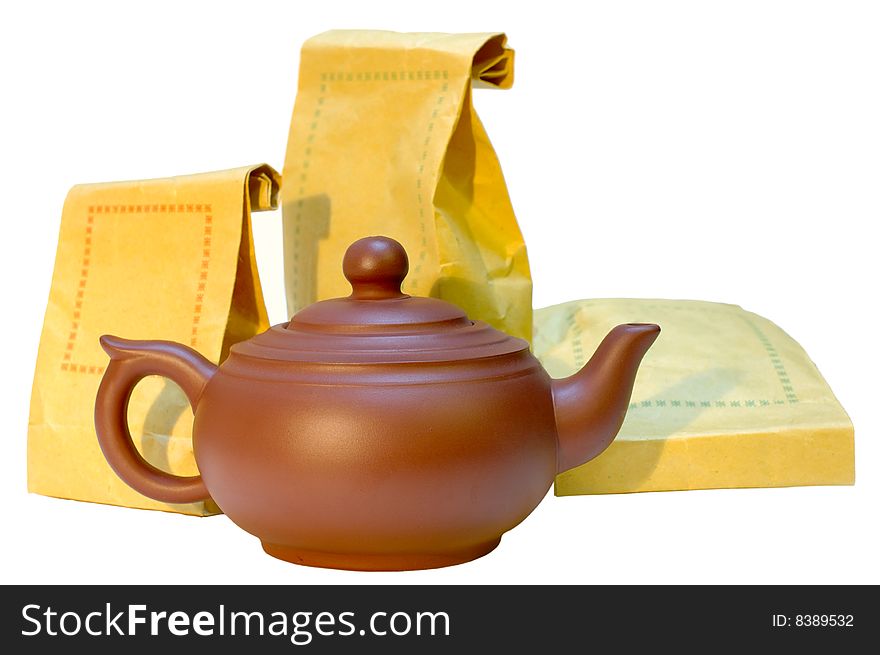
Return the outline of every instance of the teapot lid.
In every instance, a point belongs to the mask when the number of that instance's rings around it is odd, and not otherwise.
[[[352,293],[347,297],[317,302],[297,312],[288,323],[277,325],[250,340],[233,346],[233,352],[263,359],[333,363],[447,362],[503,355],[528,349],[528,342],[507,335],[480,321],[471,321],[459,307],[439,299],[409,296],[401,291],[401,285],[409,269],[408,257],[402,245],[388,237],[375,236],[359,239],[348,248],[343,259],[343,273],[352,286]]]

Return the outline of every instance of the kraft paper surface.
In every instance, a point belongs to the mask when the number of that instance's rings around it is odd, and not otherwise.
[[[401,241],[410,256],[410,271],[403,288],[406,293],[443,298],[465,309],[471,318],[483,320],[510,334],[529,339],[532,327],[531,282],[525,246],[513,212],[499,162],[472,104],[472,87],[509,88],[513,81],[513,54],[503,34],[407,34],[373,31],[331,31],[307,40],[302,49],[298,89],[284,165],[283,212],[287,301],[291,314],[317,300],[348,295],[350,290],[339,265],[347,247],[358,238],[380,234]]]
[[[811,360],[797,342],[770,321],[734,305],[694,301],[609,299],[576,301],[536,311],[534,350],[552,377],[564,377],[581,368],[613,325],[629,322],[653,322],[661,325],[663,331],[645,358],[637,376],[630,406],[620,434],[606,452],[587,464],[557,476],[556,495],[563,495],[716,488],[854,484],[854,436],[852,423]]]
[[[280,177],[266,165],[184,177],[74,186],[64,204],[54,271],[33,384],[28,435],[28,490],[55,497],[202,515],[218,511],[213,502],[171,505],[147,499],[125,485],[107,465],[97,441],[93,420],[95,397],[108,357],[99,346],[99,336],[107,333],[132,339],[166,339],[188,344],[216,363],[224,358],[230,345],[269,327],[254,259],[250,212],[276,208]],[[191,443],[192,412],[179,387],[164,378],[148,377],[135,388],[129,407],[129,427],[136,445],[150,463],[167,471],[184,476],[197,474]]]

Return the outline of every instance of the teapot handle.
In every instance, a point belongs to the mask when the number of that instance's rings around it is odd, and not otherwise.
[[[111,358],[100,385],[95,403],[95,424],[98,440],[104,455],[111,467],[122,480],[139,493],[158,501],[172,503],[187,503],[206,500],[210,497],[200,475],[191,477],[177,476],[158,469],[145,460],[133,443],[127,422],[128,403],[135,385],[147,375],[159,375],[169,378],[181,387],[195,412],[202,391],[217,367],[191,348],[168,341],[133,341],[106,335],[100,338],[101,345]]]

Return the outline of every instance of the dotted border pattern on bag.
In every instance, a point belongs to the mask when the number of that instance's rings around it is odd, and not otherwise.
[[[770,340],[759,327],[745,317],[740,317],[749,327],[758,339],[767,354],[776,373],[786,399],[751,399],[729,400],[683,399],[664,399],[646,400],[629,403],[629,409],[650,408],[719,408],[723,409],[758,408],[798,403],[799,399],[777,350]],[[577,370],[586,364],[582,340],[583,329],[577,320],[577,315],[582,307],[574,307],[567,313],[567,320],[570,329],[572,354]],[[682,310],[695,311],[690,307],[675,307]],[[642,308],[650,308],[647,304]],[[672,308],[666,305],[664,309]]]
[[[430,143],[439,109],[448,95],[448,70],[388,70],[382,71],[324,72],[320,74],[319,92],[306,135],[306,140],[298,180],[296,210],[293,220],[295,237],[299,237],[311,154],[324,104],[328,95],[328,82],[375,82],[442,81],[431,115],[427,124],[422,153],[419,161],[418,176],[416,180],[416,189],[421,231],[420,249],[415,258],[415,264],[411,270],[408,280],[414,294],[419,291],[419,274],[427,256],[428,240],[428,232],[426,224],[427,206],[423,196],[423,189],[426,183],[425,166]],[[293,258],[293,276],[295,280],[302,280],[298,253],[294,248]]]
[[[211,255],[213,232],[213,222],[212,207],[211,203],[157,203],[149,204],[92,205],[88,207],[80,274],[77,284],[70,329],[60,365],[60,369],[67,372],[93,374],[102,374],[107,366],[101,365],[87,365],[75,361],[73,355],[79,332],[83,302],[90,272],[92,241],[95,225],[95,216],[111,214],[135,214],[204,213],[202,237],[202,255],[198,285],[194,300],[190,344],[194,348],[197,344],[201,317]]]

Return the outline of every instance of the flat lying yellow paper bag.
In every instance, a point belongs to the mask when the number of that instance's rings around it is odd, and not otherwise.
[[[331,31],[308,40],[302,50],[298,90],[284,165],[283,209],[286,289],[290,314],[319,299],[349,295],[350,289],[339,271],[345,249],[358,238],[379,234],[400,240],[410,256],[410,271],[403,288],[406,293],[439,297],[463,307],[471,318],[481,319],[513,335],[529,339],[532,325],[531,283],[525,247],[509,199],[499,163],[471,101],[472,86],[509,88],[513,79],[513,55],[503,34],[406,34],[366,31]]]
[[[536,311],[534,351],[553,378],[567,376],[583,365],[613,325],[628,322],[653,322],[662,325],[662,333],[645,358],[638,373],[629,410],[620,434],[607,451],[591,462],[556,477],[556,495],[720,488],[845,484],[854,483],[854,439],[851,421],[810,359],[798,343],[770,321],[734,305],[692,301],[611,299],[576,301]]]
[[[219,511],[212,502],[171,505],[145,498],[128,487],[110,469],[99,448],[93,422],[95,395],[108,358],[99,345],[98,336],[107,333],[133,339],[166,339],[188,344],[216,363],[224,358],[231,344],[268,328],[253,249],[249,212],[275,208],[280,178],[266,165],[184,177],[76,186],[70,191],[63,209],[55,266],[36,367],[31,400],[28,442],[28,490],[56,497],[202,515]],[[129,426],[137,447],[154,466],[179,475],[196,475],[191,440],[192,415],[184,393],[168,380],[149,376],[136,387],[129,406]]]

